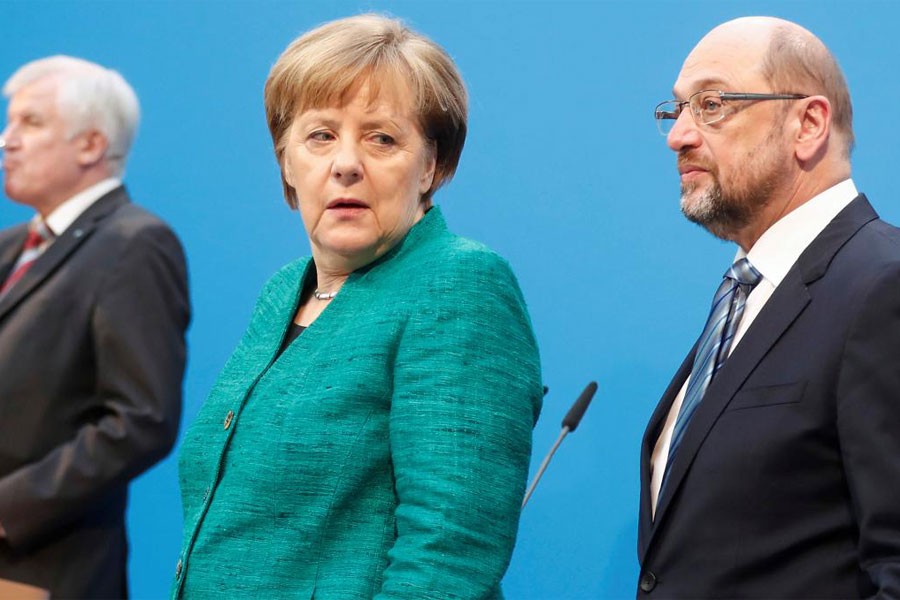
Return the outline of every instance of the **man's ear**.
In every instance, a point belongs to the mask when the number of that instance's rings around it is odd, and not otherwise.
[[[806,162],[821,154],[827,146],[828,139],[831,131],[832,109],[829,100],[823,96],[817,95],[798,101],[798,112],[794,113],[800,124],[794,139],[796,156],[802,162]]]
[[[79,163],[83,166],[92,166],[100,162],[105,156],[108,146],[108,142],[105,136],[100,132],[96,130],[88,130],[77,135],[76,138],[78,157]]]

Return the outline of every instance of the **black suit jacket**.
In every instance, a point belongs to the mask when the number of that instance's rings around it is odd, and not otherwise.
[[[128,482],[168,453],[176,438],[181,406],[181,388],[185,359],[184,334],[190,318],[185,259],[177,238],[163,222],[131,203],[121,186],[94,203],[41,255],[22,279],[0,301],[0,520],[8,535],[0,544],[0,577],[50,589],[54,597],[73,598],[125,597],[127,542],[124,521]],[[5,279],[20,252],[26,233],[25,224],[0,233],[0,280]]]
[[[685,360],[651,418],[643,440],[641,460],[641,496],[638,551],[642,569],[637,596],[667,598],[900,598],[900,231],[880,220],[863,195],[847,206],[807,248],[773,294],[706,392],[690,423],[677,452],[653,521],[650,515],[650,457],[672,402],[691,369],[693,350]]]

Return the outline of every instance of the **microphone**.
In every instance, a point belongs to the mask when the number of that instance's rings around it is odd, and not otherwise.
[[[542,462],[524,497],[522,505],[523,510],[534,491],[540,479],[547,468],[553,456],[568,433],[575,431],[586,411],[598,387],[596,382],[593,381],[588,384],[580,395],[573,404],[563,419],[561,432],[556,441]]]

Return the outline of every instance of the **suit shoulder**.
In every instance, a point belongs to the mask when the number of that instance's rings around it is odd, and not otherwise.
[[[166,222],[156,215],[148,210],[140,206],[133,203],[129,203],[120,207],[108,216],[109,228],[124,234],[136,234],[146,230],[162,230],[172,232],[171,228]]]
[[[900,230],[878,218],[867,223],[845,242],[829,262],[821,282],[835,298],[852,298],[855,305],[860,305],[859,300],[887,283],[894,286],[900,278]]]
[[[111,249],[116,248],[121,252],[132,250],[140,252],[139,248],[153,248],[167,254],[173,252],[183,256],[184,250],[181,242],[177,235],[167,223],[151,212],[132,203],[128,203],[119,207],[96,225],[97,229],[92,236],[101,244]]]
[[[888,256],[900,260],[900,228],[895,226],[880,219],[871,222],[871,234],[881,240],[885,247]]]
[[[0,231],[0,247],[14,240],[19,241],[25,234],[28,228],[28,223],[23,223],[1,230]]]
[[[864,272],[881,271],[888,265],[900,263],[900,229],[880,219],[875,219],[860,229],[858,233],[849,240],[841,252],[854,260],[856,267]]]

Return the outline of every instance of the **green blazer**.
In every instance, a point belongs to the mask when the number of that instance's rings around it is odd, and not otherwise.
[[[186,436],[179,456],[185,527],[172,597],[199,598],[496,598],[513,549],[530,457],[532,430],[543,398],[538,351],[519,286],[507,263],[482,245],[449,233],[438,208],[432,208],[395,248],[372,264],[353,273],[323,313],[276,359],[276,354],[295,313],[304,278],[315,274],[311,259],[299,259],[280,270],[263,289],[248,328]]]

